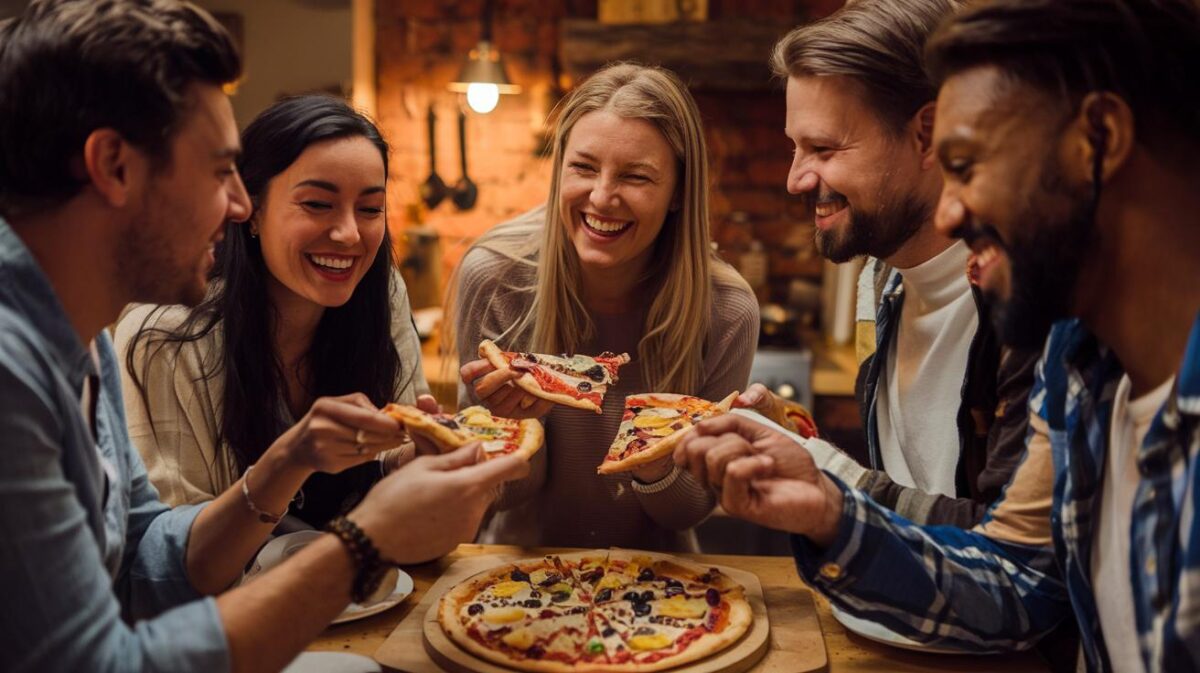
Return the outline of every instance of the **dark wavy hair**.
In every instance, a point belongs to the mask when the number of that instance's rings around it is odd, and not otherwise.
[[[150,327],[159,311],[149,314],[128,350],[126,365],[151,418],[145,387],[135,361],[139,340],[146,339],[145,366],[168,344],[181,344],[203,339],[219,324],[223,325],[224,348],[203,367],[206,380],[224,371],[225,379],[218,441],[227,444],[239,473],[255,462],[289,425],[283,415],[285,405],[282,363],[274,353],[271,335],[277,312],[267,296],[268,273],[259,243],[246,224],[229,223],[210,278],[214,281],[208,296],[178,328],[168,331]],[[386,223],[384,237],[374,261],[345,305],[324,310],[307,357],[310,375],[307,388],[311,398],[362,392],[378,407],[392,400],[403,370],[391,333],[392,276],[396,267]],[[289,98],[278,102],[255,119],[242,134],[243,153],[237,164],[253,205],[252,219],[260,212],[270,181],[290,166],[306,148],[318,143],[350,137],[364,137],[378,148],[388,174],[388,145],[372,122],[339,99],[316,95]],[[364,473],[361,494],[380,473],[374,466],[361,466],[351,471]]]

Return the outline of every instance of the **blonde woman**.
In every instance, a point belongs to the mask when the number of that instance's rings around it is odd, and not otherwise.
[[[601,476],[595,472],[619,426],[625,395],[644,391],[686,393],[716,400],[746,386],[758,330],[758,306],[747,284],[712,252],[709,235],[707,154],[697,107],[683,84],[667,70],[619,63],[597,72],[564,100],[556,126],[551,191],[546,205],[489,231],[468,252],[459,268],[454,301],[455,344],[463,367],[460,403],[483,403],[499,415],[542,418],[548,446],[534,457],[530,477],[507,485],[484,536],[486,541],[528,545],[613,546],[684,551],[696,547],[690,529],[712,512],[714,497],[686,473],[675,469],[669,457],[629,473]],[[527,395],[511,383],[513,372],[496,370],[477,356],[478,343],[488,337],[507,349],[554,353],[628,352],[632,358],[606,396],[602,415],[551,404]]]

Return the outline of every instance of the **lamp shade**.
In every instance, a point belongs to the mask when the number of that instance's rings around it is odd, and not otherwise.
[[[471,84],[489,84],[494,85],[500,94],[515,94],[520,92],[520,87],[511,83],[505,70],[503,61],[499,52],[493,49],[487,40],[479,42],[475,48],[471,50],[456,80],[448,85],[451,91],[466,93]]]

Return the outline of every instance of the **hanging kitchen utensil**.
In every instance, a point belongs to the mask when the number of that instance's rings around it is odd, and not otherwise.
[[[423,201],[429,209],[433,209],[444,200],[448,193],[448,189],[446,185],[436,172],[436,162],[435,139],[436,117],[432,103],[428,109],[427,119],[428,133],[428,141],[430,161],[430,174],[419,187],[420,195]]]
[[[451,199],[459,210],[469,210],[475,205],[478,192],[477,185],[468,177],[467,164],[467,152],[465,141],[466,114],[460,107],[458,114],[458,130],[460,149],[461,171],[461,177],[452,189]]]

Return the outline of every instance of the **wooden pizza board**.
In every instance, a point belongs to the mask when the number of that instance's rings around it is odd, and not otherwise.
[[[815,607],[808,591],[790,587],[769,587],[765,594],[757,576],[740,569],[716,565],[744,586],[755,620],[749,631],[730,648],[712,657],[670,670],[700,673],[741,673],[745,671],[760,673],[807,673],[827,670],[828,661]],[[479,659],[461,649],[446,637],[437,620],[437,602],[445,592],[472,575],[521,557],[492,555],[461,560],[452,565],[430,589],[415,608],[405,617],[374,655],[375,660],[387,668],[415,673],[513,673],[512,669]],[[659,556],[652,553],[636,552],[650,556]]]

